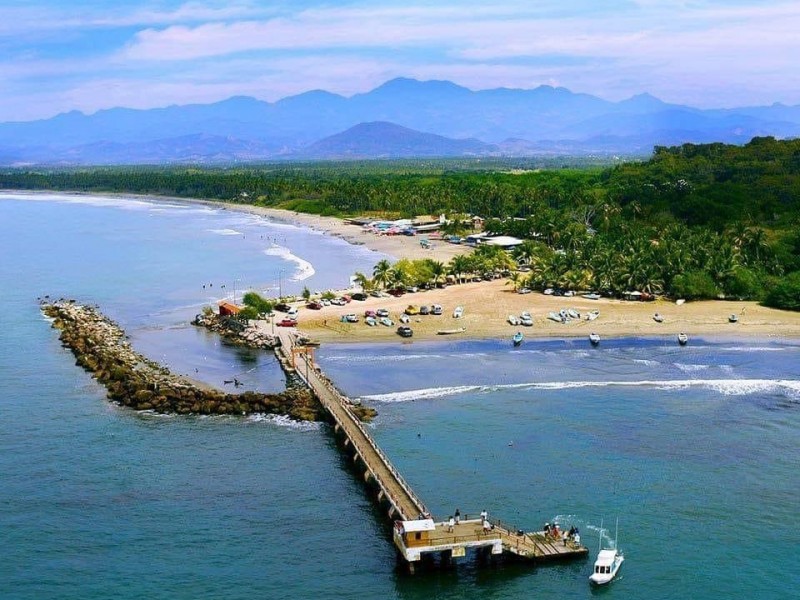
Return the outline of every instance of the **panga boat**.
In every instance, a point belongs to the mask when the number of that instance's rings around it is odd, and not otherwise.
[[[688,342],[688,335],[682,332],[680,333],[679,333],[677,338],[678,342],[681,346],[685,346]]]
[[[599,334],[593,332],[589,334],[589,340],[593,347],[594,346],[598,346],[600,342],[600,338]]]
[[[512,340],[514,346],[516,347],[520,346],[524,338],[524,335],[520,332],[518,332],[513,335]]]
[[[734,314],[730,314],[729,318],[728,319],[730,323],[734,323],[738,322],[738,315]]]
[[[661,323],[664,321],[664,317],[659,313],[655,313],[653,317],[653,320],[659,323]]]
[[[459,328],[453,329],[441,329],[437,331],[437,335],[450,335],[462,333],[467,329],[463,327]]]
[[[548,319],[561,323],[562,321],[562,317],[557,313],[553,312],[549,312],[548,315]]]
[[[587,321],[592,321],[598,318],[600,314],[598,310],[595,310],[588,312],[585,317]]]
[[[463,315],[464,310],[462,306],[457,306],[454,310],[453,314],[453,318],[461,318]]]
[[[598,556],[594,564],[593,572],[589,579],[594,584],[599,585],[603,585],[612,581],[618,572],[624,560],[624,556],[617,548],[617,534],[615,533],[614,549],[602,549],[602,525],[601,527],[601,535],[600,546]]]
[[[510,325],[515,326],[519,325],[519,319],[517,316],[513,315],[509,315],[507,320]]]

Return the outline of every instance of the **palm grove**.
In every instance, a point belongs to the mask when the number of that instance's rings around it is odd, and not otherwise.
[[[220,199],[330,215],[407,216],[444,213],[451,217],[450,233],[464,232],[459,216],[475,213],[485,217],[488,232],[514,235],[525,240],[510,262],[508,255],[485,247],[445,265],[434,261],[401,261],[395,265],[379,264],[371,275],[359,274],[362,283],[382,287],[446,281],[446,276],[462,281],[477,275],[508,270],[515,285],[595,290],[614,295],[632,289],[688,298],[728,297],[761,299],[770,305],[800,310],[800,140],[755,139],[743,146],[716,144],[657,147],[651,160],[606,168],[520,169],[520,162],[484,164],[442,160],[416,163],[368,162],[333,165],[326,163],[299,165],[283,164],[232,168],[185,168],[127,167],[49,170],[9,169],[0,173],[0,184],[3,188],[134,192]],[[525,272],[515,271],[517,265],[526,265]]]

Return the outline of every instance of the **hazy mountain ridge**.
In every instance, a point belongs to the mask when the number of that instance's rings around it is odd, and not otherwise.
[[[346,97],[317,89],[271,103],[240,95],[214,104],[194,104],[145,110],[114,108],[87,115],[74,111],[45,120],[0,124],[0,161],[5,164],[27,162],[90,164],[161,162],[232,162],[290,158],[410,156],[460,156],[472,154],[609,153],[650,153],[654,144],[713,141],[743,143],[756,136],[794,137],[800,135],[800,106],[774,105],[736,109],[701,109],[666,103],[646,93],[616,103],[585,94],[544,85],[530,90],[501,88],[473,91],[447,81],[419,81],[401,78],[389,81],[369,92]],[[376,135],[375,123],[382,123],[383,135]],[[406,130],[389,128],[387,123]]]

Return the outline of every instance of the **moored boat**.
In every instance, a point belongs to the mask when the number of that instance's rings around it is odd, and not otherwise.
[[[598,556],[594,564],[593,572],[589,578],[592,584],[603,585],[612,581],[617,574],[624,560],[624,556],[618,549],[617,541],[618,539],[618,532],[615,533],[615,538],[613,548],[602,549],[602,526],[601,524],[601,535]]]
[[[520,346],[524,338],[524,336],[521,332],[517,331],[512,337],[512,341],[514,346],[516,347]]]
[[[684,346],[688,343],[688,335],[683,332],[682,332],[678,334],[677,338],[679,345]]]
[[[589,334],[589,340],[592,346],[598,346],[600,342],[600,338],[599,334],[593,332]]]

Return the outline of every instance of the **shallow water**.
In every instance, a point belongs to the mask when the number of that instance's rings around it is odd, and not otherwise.
[[[280,389],[284,380],[271,355],[227,347],[215,337],[185,324],[202,306],[236,289],[320,289],[345,285],[351,270],[368,270],[381,257],[335,238],[241,214],[204,207],[54,196],[22,201],[0,196],[0,284],[5,304],[0,316],[0,521],[3,555],[0,565],[0,598],[308,598],[500,598],[616,596],[630,598],[787,598],[796,592],[800,433],[798,343],[773,340],[693,339],[685,349],[663,339],[606,340],[595,350],[582,340],[525,342],[517,351],[506,341],[325,345],[319,354],[322,365],[346,392],[376,406],[381,414],[371,431],[437,517],[482,510],[529,530],[554,519],[579,526],[586,544],[596,547],[600,523],[620,518],[620,546],[628,555],[619,580],[603,591],[588,588],[590,560],[543,567],[520,565],[480,568],[470,560],[453,570],[409,578],[397,572],[387,525],[337,450],[327,426],[291,423],[274,417],[229,418],[167,417],[136,413],[107,403],[103,390],[79,368],[37,309],[36,297],[48,293],[97,303],[128,330],[137,349],[177,370],[216,384],[235,374],[251,388]]]

